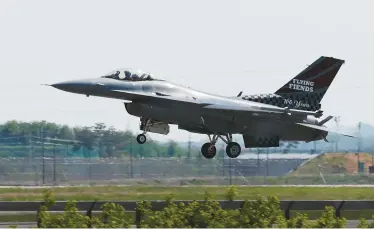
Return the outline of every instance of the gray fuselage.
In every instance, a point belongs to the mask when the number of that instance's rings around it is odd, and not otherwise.
[[[247,106],[249,104],[260,109],[265,108],[279,108],[279,107],[252,101],[247,101],[237,97],[226,97],[202,92],[161,80],[139,81],[124,81],[107,78],[90,79],[60,83],[55,87],[69,92],[81,94],[132,101],[131,103],[125,103],[126,110],[131,115],[139,117],[144,117],[166,123],[178,125],[179,128],[192,132],[203,134],[221,134],[225,133],[240,134],[247,134],[257,136],[279,136],[280,140],[289,141],[310,141],[322,139],[322,135],[327,136],[327,132],[306,128],[295,124],[296,122],[315,124],[319,121],[314,117],[309,115],[292,115],[292,116],[276,114],[262,115],[258,116],[254,115],[249,115],[245,112],[238,112],[234,115],[220,111],[203,109],[198,106],[175,102],[178,99],[190,101],[197,101],[204,104],[217,104],[229,106]],[[152,100],[146,99],[146,95],[152,95]],[[167,100],[170,96],[174,100]],[[203,119],[204,125],[201,124]]]

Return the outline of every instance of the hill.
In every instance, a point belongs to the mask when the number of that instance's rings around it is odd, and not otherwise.
[[[358,158],[357,153],[325,153],[320,155],[308,161],[302,165],[300,167],[290,174],[291,176],[304,175],[317,175],[321,172],[328,174],[350,174],[350,175],[358,173],[358,159],[365,164],[365,171],[367,171],[368,167],[372,165],[373,159],[372,154],[366,153],[360,153]]]

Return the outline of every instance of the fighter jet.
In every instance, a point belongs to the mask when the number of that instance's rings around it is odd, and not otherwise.
[[[242,134],[245,148],[278,147],[281,141],[301,141],[310,142],[325,139],[330,131],[324,124],[334,117],[329,116],[321,120],[323,113],[320,103],[339,70],[345,61],[331,57],[322,56],[273,93],[243,96],[241,91],[237,96],[226,96],[207,93],[172,83],[155,77],[149,73],[142,73],[129,68],[118,69],[107,74],[94,78],[62,82],[49,85],[64,91],[91,96],[96,96],[123,100],[126,111],[130,114],[140,118],[140,129],[142,133],[137,136],[137,142],[143,145],[146,141],[146,132],[168,135],[170,131],[170,125],[176,125],[181,129],[194,133],[208,135],[210,141],[202,145],[201,152],[204,157],[210,159],[216,155],[216,144],[219,138],[227,144],[226,153],[229,158],[237,158],[241,152],[241,147],[238,143],[233,141],[232,134]],[[339,133],[351,137],[355,136]]]

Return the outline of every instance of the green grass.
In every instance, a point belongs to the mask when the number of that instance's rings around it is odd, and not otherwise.
[[[225,199],[227,186],[213,187],[192,186],[186,187],[139,186],[132,186],[124,187],[109,186],[105,187],[78,187],[52,188],[53,196],[58,200],[75,200],[80,201],[85,200],[89,201],[94,200],[161,200],[171,193],[179,200],[199,200],[204,198],[205,191],[212,193],[216,199]],[[270,196],[277,196],[282,200],[351,200],[374,199],[374,188],[364,187],[237,187],[239,195],[235,199],[254,199],[257,195]],[[38,201],[43,199],[43,189],[4,188],[0,190],[0,200],[5,201]]]

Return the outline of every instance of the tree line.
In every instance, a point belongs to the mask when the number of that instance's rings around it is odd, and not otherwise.
[[[187,150],[180,148],[175,141],[171,141],[165,144],[154,141],[150,139],[145,144],[141,145],[137,144],[135,135],[130,131],[126,131],[118,130],[112,126],[107,126],[103,123],[96,123],[92,126],[79,126],[71,127],[67,125],[60,125],[52,122],[40,121],[26,122],[11,120],[0,125],[0,144],[5,145],[16,145],[27,146],[33,141],[43,141],[63,143],[71,145],[73,152],[77,152],[84,148],[84,156],[89,157],[88,153],[92,151],[97,151],[100,157],[117,157],[128,156],[131,151],[134,157],[175,157],[188,155]]]

